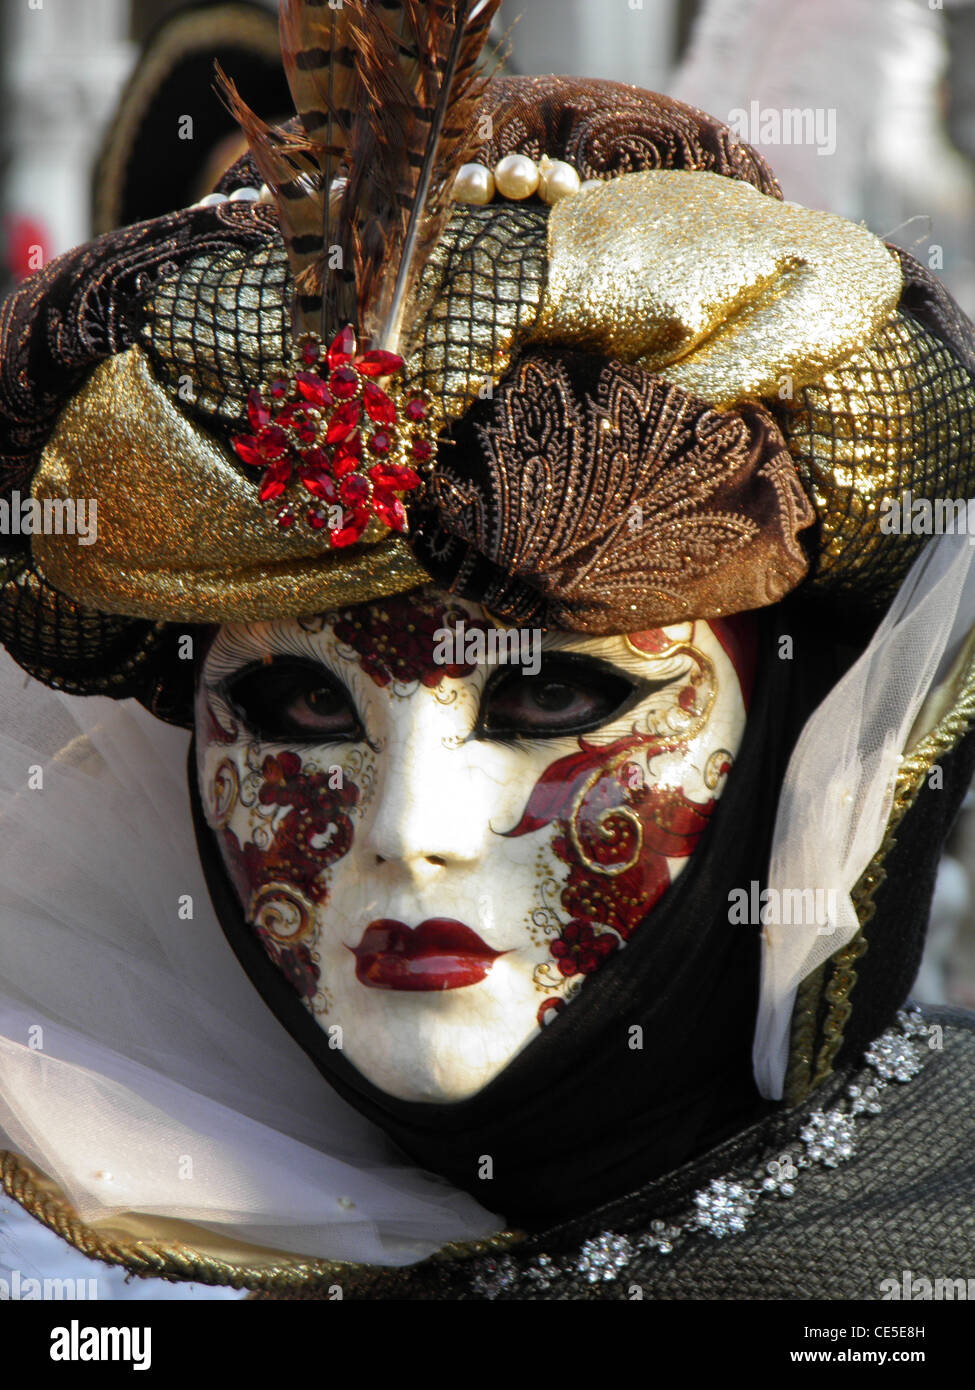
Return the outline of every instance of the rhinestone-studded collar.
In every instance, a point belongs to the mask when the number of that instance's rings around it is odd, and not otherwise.
[[[706,1236],[719,1241],[745,1232],[757,1208],[772,1199],[792,1198],[805,1173],[816,1168],[836,1168],[855,1156],[861,1126],[882,1110],[884,1093],[892,1083],[906,1083],[921,1071],[926,1053],[922,1041],[930,1031],[919,1010],[898,1013],[897,1024],[874,1042],[864,1057],[865,1069],[831,1108],[814,1110],[807,1115],[791,1145],[779,1149],[747,1174],[731,1174],[716,1178],[693,1194],[686,1213],[668,1221],[654,1220],[647,1231],[637,1236],[604,1231],[588,1239],[574,1253],[540,1254],[527,1263],[510,1255],[479,1261],[472,1282],[472,1292],[483,1298],[524,1295],[544,1297],[566,1280],[604,1286],[625,1279],[632,1261],[652,1255],[667,1257],[685,1243]]]

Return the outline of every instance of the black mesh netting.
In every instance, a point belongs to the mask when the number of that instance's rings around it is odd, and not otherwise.
[[[268,381],[287,362],[291,344],[290,303],[291,277],[283,242],[278,237],[248,254],[236,248],[218,257],[204,255],[188,260],[173,277],[163,282],[148,303],[141,339],[149,351],[157,377],[186,412],[205,418],[212,429],[214,422],[236,427],[246,416],[246,395],[252,387]]]
[[[547,207],[463,208],[454,215],[423,271],[419,286],[415,346],[406,374],[413,389],[426,389],[439,399],[446,417],[460,416],[480,387],[504,373],[517,338],[527,336],[538,314],[545,279]],[[147,304],[141,339],[151,356],[156,375],[187,412],[227,427],[239,427],[245,418],[247,391],[285,369],[291,350],[291,272],[282,240],[276,239],[250,253],[234,250],[215,258],[209,255],[188,260],[172,277],[162,283]]]

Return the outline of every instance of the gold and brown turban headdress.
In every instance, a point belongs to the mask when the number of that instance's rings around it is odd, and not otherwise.
[[[918,261],[838,217],[785,203],[764,160],[703,112],[629,86],[564,78],[487,77],[480,56],[498,0],[281,0],[281,52],[297,119],[273,129],[254,117],[228,82],[223,91],[251,149],[197,205],[109,232],[32,275],[0,308],[0,640],[31,675],[65,691],[136,697],[162,718],[190,724],[193,661],[185,660],[187,626],[295,616],[392,594],[429,582],[482,603],[503,622],[617,634],[807,599],[842,615],[790,684],[798,691],[819,655],[877,622],[927,537],[884,532],[883,500],[968,498],[975,480],[975,351],[971,326]],[[860,932],[802,979],[793,1014],[785,1099],[795,1103],[860,1054],[905,996],[916,967],[938,850],[970,774],[974,700],[970,643],[951,678],[958,689],[925,707],[933,726],[904,752],[882,843],[852,891]],[[278,1291],[332,1286],[335,1266],[224,1240],[216,1231],[123,1211],[114,1227],[84,1225],[48,1179],[1,1153],[2,1186],[83,1250],[135,1270]],[[809,842],[829,840],[839,814],[801,821]],[[824,799],[862,806],[823,766]],[[97,503],[97,529],[78,535],[77,503]],[[776,733],[781,755],[804,708],[801,700]],[[769,789],[786,773],[755,746]],[[121,126],[107,149],[126,146]]]
[[[868,618],[882,610],[925,538],[881,533],[880,500],[909,486],[917,497],[967,493],[975,416],[975,363],[969,330],[942,289],[915,260],[838,217],[785,203],[765,162],[718,122],[677,102],[618,84],[557,78],[486,78],[480,58],[496,2],[361,0],[338,7],[288,0],[280,7],[283,60],[299,119],[276,129],[256,119],[227,81],[225,95],[252,148],[200,205],[105,235],[33,274],[0,310],[0,495],[9,522],[0,552],[0,638],[28,672],[67,690],[137,696],[166,718],[185,719],[188,672],[173,653],[186,624],[275,618],[383,596],[429,582],[480,601],[503,620],[601,634],[757,609],[801,586]],[[57,521],[80,499],[97,502],[97,537],[88,545]],[[17,527],[28,511],[53,525]]]

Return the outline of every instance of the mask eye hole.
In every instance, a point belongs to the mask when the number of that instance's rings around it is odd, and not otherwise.
[[[489,681],[482,698],[478,734],[488,737],[555,737],[587,732],[609,722],[622,714],[643,695],[642,687],[622,673],[591,659],[564,654],[544,658],[538,674],[528,674],[517,668],[500,669]]]
[[[250,665],[221,683],[221,694],[254,736],[265,742],[303,742],[357,741],[363,737],[361,724],[349,691],[322,666],[311,660],[276,657]]]

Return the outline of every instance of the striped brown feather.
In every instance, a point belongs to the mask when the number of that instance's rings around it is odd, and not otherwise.
[[[368,338],[393,351],[404,351],[408,348],[410,295],[424,262],[449,218],[452,178],[474,149],[473,115],[483,87],[476,65],[501,0],[487,0],[479,8],[473,0],[403,0],[395,6],[361,3],[351,13],[359,74],[365,96],[353,127],[350,154],[351,173],[339,216],[355,266],[359,324]]]
[[[349,321],[366,341],[405,353],[408,347],[411,296],[423,264],[449,217],[452,178],[475,148],[474,114],[484,83],[477,62],[501,0],[346,0],[335,9],[323,0],[281,0],[280,29],[284,67],[304,134],[274,132],[249,111],[229,82],[222,78],[227,103],[245,132],[261,173],[274,193],[297,287],[296,324],[328,336]]]
[[[274,195],[279,221],[295,280],[303,285],[302,300],[318,295],[319,319],[322,239],[322,215],[324,178],[320,163],[306,137],[269,125],[253,113],[218,63],[217,68],[218,90],[243,131],[260,174]],[[296,304],[295,327],[303,332],[308,311],[314,312],[314,303]]]

